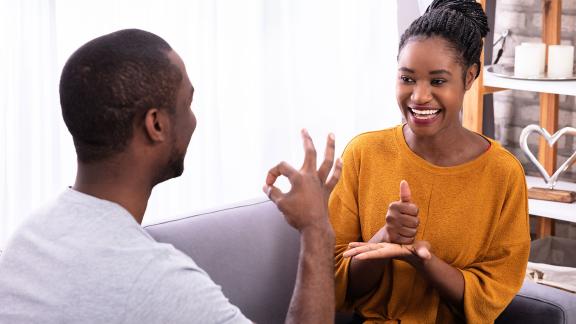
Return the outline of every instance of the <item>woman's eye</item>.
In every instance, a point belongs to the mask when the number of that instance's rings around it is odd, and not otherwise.
[[[408,83],[412,83],[415,81],[411,78],[403,75],[401,76],[400,77],[400,78],[403,82]]]
[[[431,84],[437,86],[444,84],[446,81],[447,80],[439,79],[436,79],[432,80]]]

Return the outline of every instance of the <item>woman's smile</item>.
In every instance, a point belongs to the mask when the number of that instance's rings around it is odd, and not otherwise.
[[[437,108],[422,106],[412,106],[408,108],[408,112],[412,122],[417,125],[424,126],[429,125],[433,123],[438,120],[441,114],[442,110]]]

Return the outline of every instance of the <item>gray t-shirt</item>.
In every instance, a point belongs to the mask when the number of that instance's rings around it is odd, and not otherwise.
[[[168,244],[159,243],[149,236],[126,210],[117,204],[68,189],[51,205],[30,217],[15,234],[0,258],[0,323],[250,323],[235,306],[231,305],[220,289],[193,260]]]

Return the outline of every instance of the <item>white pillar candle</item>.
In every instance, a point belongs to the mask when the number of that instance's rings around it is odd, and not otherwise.
[[[534,49],[533,50],[536,55],[533,58],[533,62],[538,64],[538,68],[539,74],[543,75],[545,73],[546,61],[546,44],[541,42],[524,42],[523,41],[522,46],[529,46]]]
[[[515,52],[514,75],[520,77],[538,77],[543,75],[545,64],[545,44],[541,43],[523,43],[515,48]]]
[[[574,53],[574,46],[568,45],[549,45],[548,62],[548,76],[561,78],[566,77],[570,77],[573,75]]]

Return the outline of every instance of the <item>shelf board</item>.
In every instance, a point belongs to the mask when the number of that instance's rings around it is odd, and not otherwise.
[[[529,214],[532,215],[576,223],[576,203],[564,203],[533,199],[529,199]],[[528,187],[540,187],[545,188],[547,187],[543,179],[539,177],[527,176],[526,178]],[[576,191],[576,183],[561,181],[558,182],[555,188],[565,190]]]
[[[484,67],[483,81],[484,87],[498,88],[514,90],[519,90],[557,94],[564,95],[576,96],[576,80],[564,81],[549,81],[527,80],[521,80],[502,77],[498,76],[493,73],[489,72]]]

